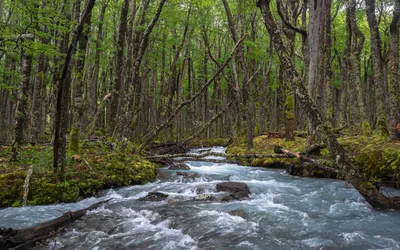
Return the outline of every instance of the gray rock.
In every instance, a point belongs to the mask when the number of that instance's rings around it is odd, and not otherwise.
[[[168,195],[160,192],[149,192],[147,196],[143,197],[138,199],[138,201],[162,201],[167,199],[168,197]]]
[[[222,192],[227,192],[230,194],[228,195],[223,197],[222,200],[223,201],[240,200],[249,198],[250,191],[247,185],[248,184],[237,182],[225,182],[223,183],[218,183],[216,187],[217,191]]]
[[[248,217],[247,213],[244,209],[240,208],[238,209],[236,209],[228,212],[230,215],[235,216],[241,217],[245,219]]]

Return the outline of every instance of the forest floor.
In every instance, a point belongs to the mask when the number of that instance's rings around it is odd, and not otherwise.
[[[138,184],[144,184],[155,180],[157,166],[154,164],[140,157],[131,154],[127,147],[123,145],[113,144],[109,144],[102,142],[84,142],[81,146],[81,151],[79,155],[69,155],[67,159],[67,165],[64,182],[58,183],[53,173],[52,163],[53,157],[52,147],[49,145],[26,146],[22,148],[18,161],[10,163],[9,160],[11,157],[10,147],[5,146],[0,149],[0,207],[21,206],[24,192],[24,183],[29,167],[33,166],[33,173],[30,180],[29,189],[29,194],[27,198],[27,205],[41,205],[58,203],[63,202],[75,202],[83,198],[95,195],[99,190],[115,187],[119,187]]]
[[[11,154],[10,147],[4,146],[0,149],[0,197],[0,207],[21,206],[24,192],[24,183],[29,167],[33,166],[33,173],[30,181],[27,205],[41,205],[65,202],[75,202],[83,198],[95,195],[100,190],[109,188],[140,184],[144,184],[155,180],[157,172],[157,166],[141,157],[132,154],[129,146],[123,143],[108,143],[104,141],[89,141],[81,143],[81,153],[77,155],[68,154],[65,182],[57,183],[52,167],[52,147],[48,145],[25,146],[22,149],[17,162],[10,163]],[[394,187],[400,183],[400,142],[388,142],[387,138],[375,136],[343,136],[338,139],[345,148],[354,162],[360,167],[372,185],[382,185]],[[278,145],[295,152],[303,152],[306,148],[306,138],[296,137],[294,141],[287,141],[283,138],[271,138],[267,135],[255,137],[254,148],[246,151],[245,143],[237,143],[229,146],[227,152],[231,154],[270,154],[274,153],[274,147]],[[311,177],[344,178],[321,170],[308,167],[303,167],[296,165],[297,159],[233,159],[240,161],[243,165],[276,168],[302,168],[301,171],[295,169],[296,175]],[[206,147],[226,145],[230,139],[222,138],[213,139],[199,139],[192,142],[189,147]],[[314,156],[328,166],[333,162],[329,160],[328,149],[322,149],[319,156]]]

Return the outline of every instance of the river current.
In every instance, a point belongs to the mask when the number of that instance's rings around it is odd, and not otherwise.
[[[295,177],[284,174],[284,170],[276,170],[228,164],[201,162],[187,162],[192,171],[200,176],[193,181],[184,181],[174,170],[160,169],[160,180],[146,185],[107,190],[96,197],[88,198],[78,203],[18,208],[7,208],[0,211],[0,227],[24,228],[59,216],[66,211],[81,209],[102,200],[113,198],[110,202],[95,210],[89,212],[83,219],[76,222],[56,237],[48,241],[47,249],[189,249],[367,249],[400,249],[400,213],[392,211],[378,211],[371,208],[355,189],[341,181]],[[246,183],[252,193],[249,200],[227,202],[215,201],[192,201],[198,193],[216,194],[216,184],[227,180]],[[170,195],[166,201],[156,202],[136,201],[151,191],[158,191]],[[244,218],[230,215],[229,211],[242,208],[247,214]],[[225,152],[224,148],[216,147],[211,150],[217,152]]]

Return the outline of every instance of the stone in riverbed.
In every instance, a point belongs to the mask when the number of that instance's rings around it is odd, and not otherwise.
[[[183,163],[172,163],[169,167],[168,169],[173,170],[190,170],[190,167],[187,165]]]
[[[183,176],[185,178],[190,179],[194,179],[198,177],[198,175],[194,173],[186,172],[177,172],[176,174],[179,176]]]
[[[212,196],[214,195],[206,194],[201,194],[197,195],[194,199],[194,200],[199,201],[212,201],[216,200],[216,197]]]
[[[138,199],[138,201],[162,201],[167,199],[168,198],[168,194],[166,194],[159,192],[149,192],[147,196],[143,197]]]
[[[218,183],[216,187],[217,191],[222,192],[227,192],[230,194],[222,198],[222,201],[240,200],[249,198],[250,191],[248,186],[244,183],[236,182],[226,182],[222,183]]]
[[[228,214],[233,215],[231,216],[236,216],[241,217],[245,219],[248,217],[247,213],[244,209],[240,208],[238,209],[236,209],[228,212]]]

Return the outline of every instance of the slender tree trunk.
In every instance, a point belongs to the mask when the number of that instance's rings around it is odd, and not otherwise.
[[[56,108],[54,137],[53,154],[54,157],[53,162],[53,166],[54,172],[57,176],[57,181],[63,181],[65,177],[66,155],[66,146],[67,142],[66,137],[69,114],[69,103],[71,79],[71,74],[70,63],[73,55],[76,49],[77,44],[81,34],[83,32],[84,26],[87,23],[93,8],[95,0],[89,0],[81,19],[73,34],[71,42],[67,52],[60,79],[57,94],[57,103]],[[68,36],[66,33],[64,39],[65,45],[68,40]]]
[[[378,25],[375,13],[376,9],[375,4],[375,0],[366,0],[367,17],[368,23],[370,30],[371,48],[372,52],[373,76],[374,82],[376,87],[376,91],[377,109],[376,127],[382,135],[388,135],[389,133],[388,129],[386,107],[388,106],[386,102],[385,89],[385,85],[383,73],[383,67],[381,47],[381,42]]]
[[[104,19],[105,14],[109,1],[110,0],[103,0],[99,18],[99,22],[98,26],[97,37],[95,43],[95,47],[96,47],[94,63],[92,74],[92,79],[90,79],[87,94],[87,103],[88,111],[87,118],[88,116],[88,121],[92,121],[97,111],[98,89],[99,81],[100,67],[100,63],[102,47]]]
[[[108,134],[113,135],[118,125],[118,119],[117,115],[121,113],[119,111],[121,99],[120,99],[122,88],[122,79],[124,56],[124,50],[126,42],[125,41],[127,30],[127,19],[129,7],[129,0],[124,0],[121,9],[120,23],[119,25],[117,43],[116,49],[115,64],[115,69],[113,81],[113,94],[108,112],[108,122],[109,120],[108,129]]]
[[[27,125],[28,117],[27,118],[28,111],[29,85],[32,66],[32,56],[29,52],[22,50],[22,54],[20,72],[21,72],[20,83],[18,92],[17,107],[15,116],[14,139],[12,145],[12,156],[11,160],[14,161],[16,160],[19,152],[20,147],[23,142],[24,137],[25,129]]]
[[[399,30],[400,8],[400,0],[396,0],[395,3],[392,22],[390,26],[391,42],[390,70],[391,70],[390,92],[391,96],[391,119],[390,123],[393,128],[400,123],[400,94],[399,71]]]

